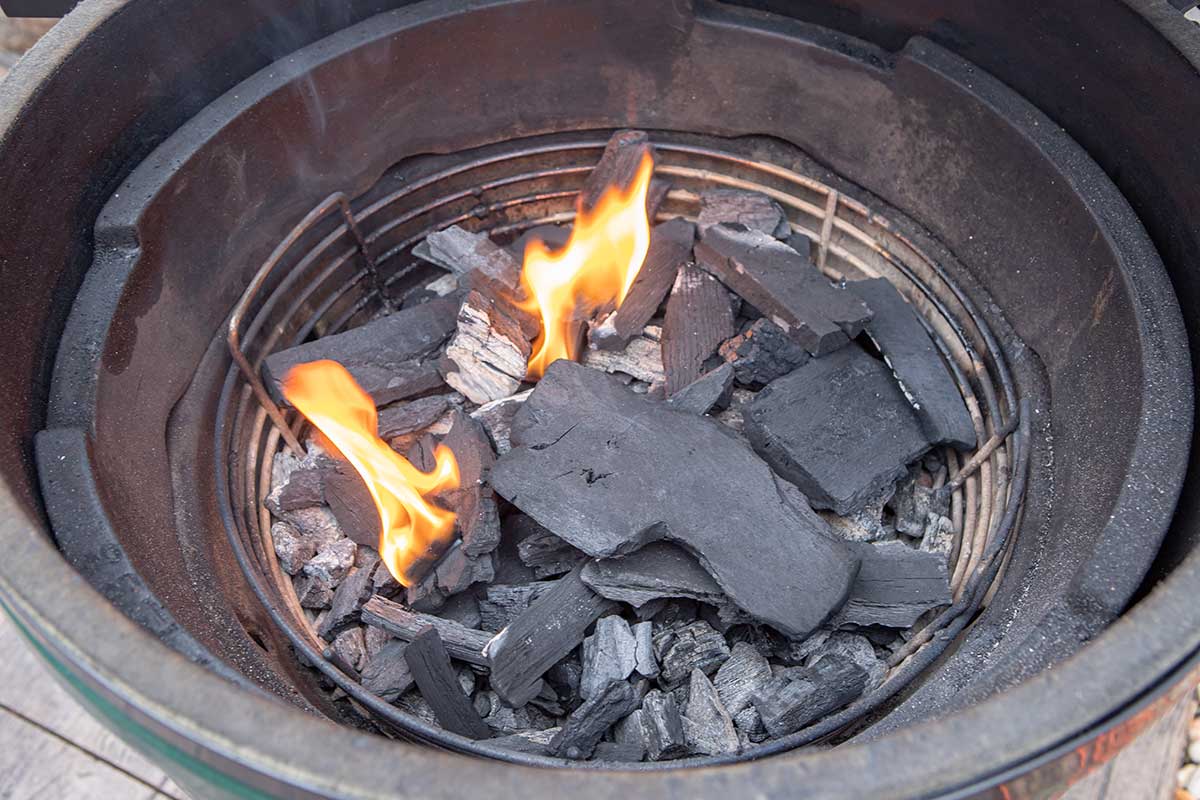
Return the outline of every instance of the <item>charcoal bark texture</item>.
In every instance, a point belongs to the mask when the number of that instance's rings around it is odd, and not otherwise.
[[[446,650],[436,630],[428,626],[409,643],[404,652],[404,656],[414,680],[422,696],[431,707],[440,725],[446,730],[473,739],[487,739],[492,733],[463,691]]]
[[[388,702],[392,702],[413,687],[413,678],[403,654],[409,643],[393,639],[370,658],[362,672],[362,684],[364,688]]]
[[[435,369],[423,360],[436,351],[455,329],[456,302],[449,299],[440,299],[400,311],[345,332],[325,337],[267,356],[262,369],[265,384],[278,403],[288,405],[281,392],[281,382],[292,367],[298,364],[327,359],[336,361],[346,368],[357,383],[380,406],[437,388],[442,382]]]
[[[316,555],[303,566],[303,574],[317,578],[323,581],[331,587],[336,587],[348,574],[354,563],[357,547],[355,543],[349,539],[343,538],[335,541],[319,549]]]
[[[435,395],[404,402],[394,403],[378,411],[377,430],[378,436],[384,440],[426,429],[435,423],[449,407],[449,403],[445,395]]]
[[[715,674],[714,685],[722,703],[730,714],[736,715],[750,705],[752,696],[764,686],[773,676],[768,659],[751,643],[743,641],[733,644],[729,658],[719,668]]]
[[[719,755],[738,752],[740,745],[738,735],[732,719],[709,678],[700,669],[694,669],[690,674],[688,699],[683,720],[687,745],[690,752],[706,755]]]
[[[523,380],[531,350],[530,338],[519,323],[511,318],[497,302],[477,291],[470,291],[457,312],[457,328],[446,349],[441,367],[445,382],[475,403],[483,404],[512,395]]]
[[[479,602],[480,626],[487,631],[498,632],[508,625],[528,609],[531,604],[555,584],[551,581],[540,581],[530,583],[513,585],[493,584],[486,587],[483,596]]]
[[[656,326],[649,325],[627,342],[623,349],[610,351],[606,350],[587,349],[583,354],[582,363],[589,367],[606,372],[624,374],[651,384],[664,384],[664,358],[661,344],[662,330]]]
[[[516,412],[532,390],[522,392],[484,404],[471,413],[471,417],[481,423],[491,440],[497,453],[502,455],[511,449],[510,436],[512,420]]]
[[[379,565],[377,555],[368,563],[356,569],[339,584],[333,595],[330,611],[318,629],[318,634],[325,639],[338,633],[350,625],[358,622],[359,612],[363,603],[371,594],[373,588],[371,578],[374,571]]]
[[[636,664],[636,641],[627,622],[616,614],[600,618],[597,622],[594,633],[584,639],[580,695],[586,699],[598,693],[611,682],[626,680],[634,671]]]
[[[907,465],[928,450],[929,443],[914,414],[886,366],[853,344],[825,357],[815,359],[765,387],[745,411],[745,430],[754,448],[779,474],[799,487],[816,508],[830,508],[843,517],[859,510],[885,487],[907,472]]]
[[[851,625],[864,627],[874,625],[896,628],[907,628],[913,625],[922,614],[933,608],[948,605],[953,601],[945,558],[939,553],[918,550],[898,541],[851,545],[862,561],[860,570],[852,586],[846,603],[833,619],[837,626]]]
[[[627,556],[591,561],[585,565],[581,574],[582,580],[600,595],[638,607],[651,600],[664,597],[684,597],[715,605],[728,602],[719,586],[694,557],[676,545],[665,542],[654,542]]]
[[[697,669],[706,674],[714,673],[730,656],[730,649],[724,637],[704,621],[698,620],[687,625],[665,629],[656,634],[653,640],[655,655],[660,667],[659,683],[665,688],[674,689],[687,681],[693,669]]]
[[[671,540],[691,551],[737,607],[790,635],[801,636],[821,624],[843,601],[858,565],[847,549],[828,536],[827,525],[814,514],[803,516],[782,500],[768,466],[710,419],[676,411],[661,403],[636,395],[609,376],[564,360],[553,363],[513,422],[514,449],[497,462],[491,478],[496,491],[548,529],[590,555],[603,558],[628,553],[659,539]],[[727,529],[731,518],[755,529],[755,547],[748,548]]]
[[[708,227],[694,251],[698,263],[756,308],[814,355],[820,356],[837,349],[859,333],[870,316],[870,311],[857,296],[831,285],[808,259],[785,244],[760,231],[725,224]]]
[[[584,210],[592,210],[608,187],[617,187],[622,190],[627,189],[633,182],[643,159],[647,154],[653,157],[653,150],[646,132],[635,130],[621,130],[611,136],[598,162],[586,179],[579,195],[579,203]]]
[[[639,334],[654,315],[674,283],[677,272],[690,259],[695,233],[694,225],[680,217],[666,222],[653,228],[647,253],[636,277],[620,306],[589,331],[589,342],[593,348],[605,350],[623,350],[631,338]]]
[[[731,301],[728,291],[713,276],[689,264],[680,268],[668,299],[662,337],[662,360],[668,396],[682,389],[700,377],[705,360],[715,352],[721,343],[733,336],[735,331]]]
[[[521,707],[539,693],[541,686],[541,676],[582,642],[589,626],[613,606],[612,602],[596,594],[579,580],[580,567],[556,581],[554,586],[531,605],[529,609],[492,640],[488,647],[487,662],[491,669],[492,687],[507,705]]]
[[[648,692],[642,700],[641,715],[647,758],[652,761],[656,761],[676,758],[686,754],[688,747],[682,715],[675,699],[671,694],[656,689]]]
[[[811,667],[789,669],[771,679],[752,699],[754,706],[759,712],[765,727],[772,737],[778,738],[792,733],[848,704],[862,694],[869,678],[866,670],[841,655],[834,654],[825,657]]]
[[[866,301],[875,314],[866,327],[867,333],[884,356],[906,396],[914,407],[928,437],[934,444],[948,444],[960,449],[973,449],[977,443],[975,429],[962,396],[938,350],[917,317],[917,313],[887,279],[878,278],[850,283],[849,289]]]
[[[725,364],[709,371],[670,396],[666,402],[673,408],[702,416],[723,400],[727,401],[735,375],[734,367],[729,364]]]
[[[723,343],[719,348],[720,355],[733,367],[735,378],[739,383],[749,386],[766,384],[789,373],[809,360],[809,353],[773,322],[761,317],[752,323],[739,334]]]
[[[362,619],[364,623],[382,628],[401,640],[410,641],[420,634],[426,627],[435,627],[450,656],[457,660],[486,667],[489,662],[483,651],[492,637],[490,633],[467,628],[453,621],[412,611],[399,604],[376,595],[365,601],[362,610]]]
[[[773,237],[783,239],[790,235],[791,230],[781,206],[762,193],[733,189],[709,189],[701,192],[701,209],[696,226],[703,231],[714,225],[724,223],[738,223],[752,230],[756,230]]]
[[[629,715],[636,707],[639,701],[639,695],[633,686],[626,682],[610,683],[602,692],[587,700],[572,712],[550,744],[549,749],[554,756],[576,760],[585,759],[591,756],[596,746],[611,726],[619,720]]]

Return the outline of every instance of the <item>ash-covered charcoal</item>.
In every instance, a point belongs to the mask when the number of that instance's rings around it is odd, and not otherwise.
[[[778,738],[792,733],[848,704],[861,695],[868,681],[868,674],[864,669],[843,656],[834,654],[825,657],[811,667],[789,669],[774,677],[751,699],[771,737]]]
[[[413,400],[391,404],[378,411],[377,432],[379,437],[386,440],[426,429],[438,421],[450,405],[446,395],[434,395]]]
[[[828,511],[821,512],[821,516],[837,536],[847,542],[876,542],[894,539],[896,534],[892,526],[884,521],[884,508],[892,497],[893,487],[888,485],[879,494],[865,503],[861,509],[844,517]]]
[[[565,360],[553,363],[513,422],[514,449],[496,462],[491,479],[497,492],[554,533],[590,555],[603,558],[629,553],[657,539],[675,540],[692,552],[732,602],[748,613],[790,635],[803,635],[823,622],[844,600],[857,564],[846,548],[830,539],[824,522],[813,514],[803,515],[779,502],[779,492],[768,466],[709,418],[677,413],[662,403],[633,394],[613,378]],[[729,534],[726,519],[740,519],[755,529],[756,548],[750,549]]]
[[[271,524],[271,535],[274,549],[281,568],[290,575],[295,575],[300,572],[306,562],[316,555],[317,545],[310,539],[302,536],[296,528],[288,522],[280,520]]]
[[[363,626],[364,640],[364,650],[366,658],[368,662],[376,656],[382,649],[387,644],[396,639],[389,633],[380,628],[372,626]]]
[[[581,569],[577,568],[555,582],[552,588],[536,600],[529,609],[493,639],[488,646],[487,664],[491,669],[492,687],[508,705],[516,707],[523,705],[537,695],[541,687],[541,676],[582,642],[586,632],[593,622],[613,607],[613,603],[593,592],[578,578]]]
[[[558,733],[551,742],[549,748],[551,755],[576,760],[589,758],[599,742],[614,723],[630,714],[638,705],[641,696],[629,682],[616,682],[608,685],[603,691],[586,701],[571,713]]]
[[[583,643],[583,668],[579,694],[586,699],[592,697],[613,681],[623,681],[633,673],[636,665],[636,641],[627,622],[618,615],[610,615],[598,619],[593,635],[586,637]]]
[[[688,681],[692,669],[698,669],[706,674],[714,673],[730,657],[730,649],[724,637],[704,621],[698,620],[687,625],[664,629],[655,635],[653,641],[655,656],[660,666],[659,682],[664,688],[673,689]]]
[[[349,462],[338,459],[327,458],[322,461],[320,469],[326,501],[341,530],[357,544],[370,547],[377,547],[380,539],[381,523],[375,503],[363,479]]]
[[[593,753],[592,760],[599,762],[610,762],[614,763],[625,762],[641,762],[646,752],[635,743],[625,743],[602,741],[597,744]]]
[[[327,651],[327,658],[340,666],[347,667],[353,671],[355,675],[365,666],[366,661],[365,642],[362,629],[357,626],[343,630],[335,637]]]
[[[688,701],[684,712],[683,723],[688,749],[692,753],[707,755],[720,755],[739,752],[740,741],[732,719],[709,678],[700,669],[694,669],[690,675]]]
[[[666,542],[654,542],[627,556],[591,561],[585,565],[581,574],[582,580],[600,595],[638,607],[651,600],[664,597],[689,598],[715,605],[726,603],[726,598],[718,585],[693,556],[677,546]]]
[[[496,632],[500,631],[527,610],[532,603],[555,584],[551,581],[540,581],[530,583],[513,585],[493,584],[486,587],[483,596],[479,601],[480,627],[484,630]]]
[[[286,512],[282,515],[284,520],[289,523],[301,537],[311,542],[317,550],[321,549],[345,537],[335,517],[328,508],[321,506],[315,506]]]
[[[283,481],[273,481],[272,490],[265,501],[265,505],[276,517],[283,518],[289,512],[324,504],[325,498],[319,456],[312,454],[304,459],[300,466],[287,472]]]
[[[864,691],[870,691],[882,684],[887,672],[887,666],[877,655],[869,639],[861,634],[846,632],[833,632],[807,659],[806,666],[813,667],[824,659],[835,655],[843,657],[862,668],[868,676]]]
[[[861,566],[846,603],[833,619],[838,627],[850,625],[864,627],[874,625],[895,628],[910,628],[927,610],[951,604],[952,598],[946,561],[942,554],[915,549],[899,541],[854,545],[853,549],[861,558]]]
[[[446,730],[474,739],[488,738],[492,733],[465,694],[445,648],[436,630],[428,626],[410,642],[404,653],[409,669],[422,696],[432,709],[439,724]]]
[[[867,325],[867,333],[883,355],[913,406],[928,438],[935,444],[948,444],[960,449],[971,450],[977,443],[975,428],[960,391],[954,381],[948,368],[914,310],[890,282],[882,278],[852,282],[848,288],[864,300],[874,312],[874,316]]]
[[[447,383],[474,403],[483,404],[512,395],[519,387],[524,377],[531,350],[531,337],[524,332],[519,322],[514,320],[492,299],[477,291],[470,291],[457,312],[457,329],[447,346],[440,368]]]
[[[370,657],[362,671],[362,684],[364,688],[388,702],[393,702],[415,685],[404,654],[409,643],[396,639],[392,640],[383,645],[377,653]]]
[[[635,130],[622,130],[613,134],[608,141],[599,161],[587,177],[579,195],[579,202],[582,209],[591,210],[607,190],[614,187],[625,190],[633,183],[643,159],[647,156],[653,157],[653,150],[646,132]]]
[[[954,546],[954,528],[952,520],[947,517],[933,514],[928,520],[919,547],[921,551],[937,554],[944,562],[948,562]]]
[[[669,397],[667,402],[672,408],[694,414],[702,415],[729,397],[734,377],[734,368],[728,364],[723,364],[701,376]]]
[[[536,577],[540,579],[557,576],[570,571],[587,560],[588,556],[548,530],[527,515],[520,514],[511,516],[505,525],[517,541],[517,552],[522,563],[533,570]]]
[[[915,416],[886,366],[853,344],[823,358],[813,360],[763,389],[747,409],[744,428],[754,448],[777,472],[800,488],[815,507],[831,509],[843,516],[855,513],[906,472],[907,465],[921,456],[930,446]]]
[[[495,550],[501,540],[501,525],[492,490],[485,482],[496,458],[490,443],[479,422],[457,410],[451,414],[451,427],[441,442],[453,452],[459,469],[460,488],[447,493],[447,504],[457,515],[457,523],[461,536],[463,555],[476,558]],[[486,578],[482,566],[475,570],[476,580],[491,581],[491,568],[489,559]],[[462,589],[451,591],[445,587],[450,595]]]
[[[694,225],[680,217],[666,222],[653,228],[647,253],[635,279],[620,306],[603,320],[589,330],[589,342],[592,348],[603,350],[623,350],[631,338],[639,334],[654,315],[674,283],[678,269],[690,260],[695,233]]]
[[[753,705],[749,705],[733,717],[734,725],[737,730],[741,749],[746,750],[753,744],[765,741],[769,735],[762,721],[761,715]]]
[[[634,657],[635,671],[644,677],[652,679],[657,677],[660,672],[653,646],[653,623],[649,621],[644,621],[631,626],[631,632],[635,641]]]
[[[735,331],[731,299],[728,292],[720,282],[699,268],[688,264],[680,268],[668,299],[662,334],[661,360],[666,377],[666,392],[669,397],[701,377],[705,360],[715,353],[720,344],[731,337]]]
[[[783,240],[792,233],[782,207],[764,194],[736,189],[709,189],[701,192],[701,208],[697,223],[698,228],[703,231],[714,225],[724,223],[736,223]]]
[[[321,580],[331,587],[336,587],[346,576],[354,563],[357,546],[352,540],[343,538],[329,544],[318,551],[316,555],[303,566],[303,573]]]
[[[411,641],[427,627],[434,627],[438,632],[444,645],[451,656],[457,660],[486,667],[489,663],[483,652],[492,637],[490,633],[467,628],[453,621],[412,611],[399,604],[374,595],[363,604],[362,619],[364,623],[382,628],[403,641]]]
[[[949,513],[949,498],[940,492],[922,483],[920,469],[914,469],[897,482],[894,493],[886,505],[893,511],[897,531],[906,535],[917,538],[923,537],[931,520],[937,516],[946,517]]]
[[[723,705],[730,714],[736,715],[750,705],[752,696],[763,687],[772,676],[771,667],[766,657],[751,643],[742,641],[735,643],[731,649],[729,658],[718,668],[713,683]]]
[[[312,575],[303,574],[296,577],[293,581],[293,587],[299,603],[303,608],[319,610],[329,607],[333,599],[334,591],[328,582]]]
[[[871,316],[870,310],[856,295],[833,286],[804,255],[767,234],[738,225],[713,225],[703,232],[695,251],[697,262],[777,325],[814,355],[821,356],[845,345],[849,339],[859,334]]]
[[[549,744],[561,730],[558,726],[538,731],[526,731],[504,736],[494,737],[486,741],[488,745],[502,748],[509,751],[538,755],[549,755]]]
[[[469,232],[457,225],[453,225],[445,229],[429,234],[424,241],[413,248],[413,255],[446,269],[459,278],[460,285],[466,285],[465,279],[470,273],[477,285],[492,283],[505,290],[515,290],[520,277],[520,263],[509,251],[497,245],[484,233]]]
[[[662,329],[654,325],[647,325],[638,336],[631,338],[622,350],[613,351],[588,349],[583,353],[582,362],[585,366],[608,373],[620,373],[653,385],[662,385],[664,381],[663,353],[661,347]]]
[[[348,626],[358,622],[359,612],[363,603],[371,595],[373,587],[371,581],[372,574],[378,565],[378,557],[373,555],[373,560],[368,564],[355,568],[338,586],[333,596],[330,610],[317,633],[324,638],[336,634]]]
[[[789,373],[809,360],[809,353],[779,326],[767,319],[761,318],[750,323],[737,335],[725,341],[718,349],[719,354],[733,367],[735,377],[738,383],[749,386],[766,384]]]
[[[267,356],[263,364],[264,382],[277,402],[287,405],[281,391],[281,382],[290,370],[298,364],[326,359],[336,361],[347,369],[356,382],[379,406],[428,392],[443,385],[434,365],[425,359],[437,351],[455,329],[456,302],[449,299],[440,299],[399,311],[343,333],[325,337]]]
[[[642,701],[641,716],[647,758],[652,761],[673,759],[688,754],[688,744],[684,728],[684,721],[675,698],[670,694],[654,689],[646,694]]]
[[[527,390],[513,395],[486,403],[471,413],[471,417],[481,423],[491,440],[497,453],[502,455],[511,449],[510,436],[512,420],[521,405],[528,397],[532,390]]]

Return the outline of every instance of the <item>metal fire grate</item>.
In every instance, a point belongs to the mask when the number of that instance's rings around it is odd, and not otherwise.
[[[608,131],[585,136],[513,142],[457,156],[424,158],[397,166],[359,199],[335,193],[309,212],[281,242],[253,278],[230,318],[228,343],[233,360],[220,401],[216,440],[219,500],[226,529],[242,570],[268,611],[301,656],[395,735],[461,751],[522,763],[561,764],[559,760],[515,753],[472,741],[431,726],[364,690],[354,677],[331,661],[329,648],[309,622],[276,558],[270,536],[270,517],[262,502],[270,488],[272,460],[282,446],[298,450],[302,419],[275,406],[257,372],[265,355],[317,336],[333,334],[389,312],[405,291],[424,283],[435,271],[412,256],[410,249],[431,232],[456,223],[507,240],[538,224],[571,221],[576,191],[602,151]],[[765,743],[742,755],[639,765],[647,769],[722,763],[738,758],[758,757],[856,731],[866,715],[885,709],[897,693],[937,659],[987,602],[1010,550],[1021,507],[1030,450],[1029,405],[1020,403],[999,345],[974,304],[940,264],[884,216],[806,173],[803,156],[776,142],[734,141],[654,134],[659,175],[673,184],[658,217],[697,217],[701,188],[719,186],[763,192],[785,207],[793,229],[814,240],[819,268],[833,280],[885,277],[912,303],[952,371],[974,422],[980,447],[967,458],[947,447],[942,454],[946,466],[934,484],[950,493],[954,540],[951,569],[954,603],[918,630],[892,660],[884,683],[845,709],[787,737]]]

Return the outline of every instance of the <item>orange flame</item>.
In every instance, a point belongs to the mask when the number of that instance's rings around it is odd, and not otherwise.
[[[650,224],[646,212],[646,199],[654,166],[651,154],[645,153],[632,183],[625,189],[614,185],[607,187],[591,211],[580,208],[567,244],[561,250],[551,251],[544,242],[534,238],[525,249],[522,279],[529,300],[529,311],[542,314],[542,332],[534,344],[526,379],[538,379],[552,362],[561,358],[575,359],[578,347],[578,321],[611,304],[616,307],[623,301],[645,258],[650,238]]]
[[[435,450],[436,466],[431,473],[423,473],[389,447],[377,434],[377,416],[375,404],[344,367],[335,361],[322,360],[296,365],[286,375],[282,383],[282,393],[333,445],[353,466],[363,479],[376,505],[382,523],[378,550],[382,561],[400,584],[409,585],[408,570],[435,546],[449,542],[453,534],[455,514],[426,501],[425,496],[458,487],[460,483],[458,466],[452,451],[441,444]]]

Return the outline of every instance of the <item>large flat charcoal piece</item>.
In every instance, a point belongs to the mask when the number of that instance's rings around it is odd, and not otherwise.
[[[374,501],[363,479],[348,461],[328,458],[322,460],[320,471],[327,503],[343,532],[357,544],[376,548],[380,546],[381,523]]]
[[[695,231],[693,223],[677,218],[652,228],[649,249],[636,277],[621,305],[601,322],[589,331],[589,340],[592,347],[607,350],[623,350],[629,340],[640,333],[653,316],[674,283],[678,269],[690,260]]]
[[[735,189],[709,189],[701,193],[701,209],[696,226],[703,231],[714,225],[724,223],[736,223],[778,238],[785,238],[792,232],[781,206],[762,193]]]
[[[852,586],[847,602],[834,618],[835,625],[871,626],[876,625],[895,628],[907,628],[913,625],[922,614],[933,608],[949,605],[952,601],[947,565],[942,554],[915,549],[899,541],[856,544],[850,546],[861,557],[861,568]]]
[[[613,602],[596,594],[579,579],[580,567],[555,582],[555,586],[535,601],[528,610],[492,640],[488,647],[487,661],[491,669],[492,687],[505,703],[514,707],[520,707],[535,697],[541,689],[541,676],[582,642],[588,627],[603,614],[613,608]]]
[[[549,751],[554,755],[575,760],[590,758],[596,746],[611,726],[634,711],[640,699],[639,693],[626,681],[610,683],[603,691],[586,701],[572,712],[550,744]]]
[[[752,699],[770,736],[777,738],[788,735],[848,704],[862,694],[868,680],[868,674],[864,669],[842,655],[827,655],[811,667],[787,670],[771,679]]]
[[[825,357],[815,359],[765,387],[745,411],[745,430],[755,450],[782,476],[799,487],[815,507],[831,509],[844,517],[861,509],[886,486],[905,474],[908,464],[921,456],[930,446],[917,418],[885,365],[854,344]]]
[[[706,674],[714,673],[730,657],[730,650],[724,636],[703,621],[698,620],[685,626],[665,629],[657,634],[653,641],[655,653],[660,665],[659,683],[666,688],[673,689],[688,681],[692,670],[697,669]]]
[[[820,356],[839,348],[860,332],[872,314],[857,296],[833,286],[804,255],[766,234],[740,226],[714,225],[705,231],[695,249],[697,262],[770,319],[814,355]]]
[[[689,693],[683,721],[689,752],[707,755],[719,755],[738,752],[740,741],[733,721],[712,683],[701,670],[695,668],[690,675]]]
[[[739,334],[723,343],[719,348],[720,355],[733,367],[736,380],[740,383],[748,386],[768,383],[789,373],[809,360],[810,356],[804,348],[786,334],[779,326],[764,318],[760,318],[751,324]]]
[[[677,546],[664,542],[655,542],[627,556],[593,561],[585,565],[581,574],[582,580],[595,591],[605,597],[639,607],[651,600],[664,597],[689,598],[719,606],[727,601],[718,584],[704,569],[695,558]]]
[[[609,376],[564,360],[553,363],[513,422],[514,449],[496,462],[491,479],[497,492],[555,534],[592,556],[604,558],[629,553],[659,539],[674,540],[694,555],[736,606],[785,633],[798,637],[818,626],[843,602],[857,567],[856,558],[828,535],[827,525],[814,514],[802,515],[782,500],[769,467],[711,419],[674,411],[668,405],[636,395]],[[740,520],[755,530],[753,549],[728,531],[728,519]]]
[[[977,442],[975,429],[961,394],[947,367],[925,329],[918,320],[916,312],[888,280],[881,278],[849,283],[850,290],[865,300],[875,314],[867,325],[867,333],[883,354],[917,413],[931,442],[938,444],[948,444],[961,449],[973,449]]]
[[[585,210],[591,210],[609,188],[614,187],[623,191],[632,184],[644,157],[648,155],[653,156],[653,150],[646,132],[635,130],[622,130],[613,134],[608,141],[600,159],[586,179],[579,196],[580,206]]]
[[[412,641],[427,627],[435,628],[450,655],[457,660],[481,666],[488,666],[488,659],[483,653],[492,637],[490,633],[466,628],[454,621],[412,611],[399,604],[376,595],[367,600],[362,607],[362,619],[364,623],[382,628],[403,641]]]
[[[463,691],[446,650],[436,630],[429,626],[410,642],[403,654],[414,680],[422,696],[431,707],[439,723],[444,729],[472,739],[486,739],[492,733]]]
[[[513,395],[524,377],[531,350],[531,339],[516,320],[507,314],[501,305],[478,291],[470,291],[457,312],[457,328],[447,347],[441,366],[446,383],[475,403],[483,404]]]
[[[441,346],[455,329],[457,306],[454,300],[438,299],[387,316],[346,332],[321,338],[268,356],[263,363],[264,382],[277,402],[287,404],[282,395],[281,382],[290,370],[298,364],[327,359],[336,361],[346,368],[360,387],[370,395],[378,406],[423,393],[442,385],[434,366],[425,359]]]
[[[731,300],[725,287],[710,275],[691,265],[684,265],[679,271],[668,300],[662,336],[662,362],[666,377],[666,390],[668,395],[674,394],[700,377],[705,360],[715,352],[720,344],[732,336],[735,331]]]
[[[594,635],[584,638],[583,651],[583,669],[579,694],[586,699],[592,697],[613,681],[623,681],[633,673],[636,665],[636,641],[627,622],[618,615],[608,615],[597,621]]]

